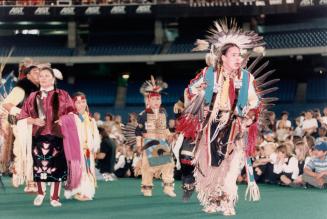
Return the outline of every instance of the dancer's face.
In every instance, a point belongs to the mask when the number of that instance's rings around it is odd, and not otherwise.
[[[52,86],[54,86],[55,80],[54,76],[53,76],[49,70],[45,69],[46,70],[41,70],[40,73],[40,78],[39,76],[40,84],[41,88],[48,88]]]
[[[33,68],[29,73],[28,75],[27,73],[27,79],[29,80],[36,85],[39,85],[40,69],[36,67],[37,68]]]
[[[238,47],[234,46],[228,49],[225,55],[222,55],[223,66],[225,70],[230,72],[235,71],[239,69],[240,69],[242,62],[243,58],[241,56],[240,50]]]
[[[161,100],[161,96],[153,96],[151,97],[150,97],[148,102],[151,109],[159,109],[161,105],[162,101]]]
[[[86,110],[87,105],[87,101],[85,97],[79,96],[77,96],[74,105],[75,103],[75,107],[78,113],[83,114]]]

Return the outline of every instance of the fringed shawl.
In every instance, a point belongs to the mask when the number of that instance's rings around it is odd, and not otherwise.
[[[79,140],[78,133],[75,121],[74,114],[67,114],[69,115],[65,115],[60,118],[62,124],[61,126],[61,130],[64,137],[63,142],[64,146],[64,150],[67,162],[68,172],[68,177],[66,187],[66,189],[71,190],[78,187],[79,186],[82,174],[81,163],[81,153],[80,144]]]

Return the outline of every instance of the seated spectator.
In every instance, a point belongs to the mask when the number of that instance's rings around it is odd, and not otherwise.
[[[128,120],[128,124],[136,126],[138,125],[137,120],[138,114],[134,112],[133,112],[129,114]]]
[[[122,117],[119,115],[115,115],[113,120],[114,120],[115,124],[119,130],[120,129],[125,125],[122,123]]]
[[[276,159],[277,156],[275,152],[276,148],[276,144],[272,142],[270,142],[265,145],[260,151],[259,159],[256,159],[253,164],[254,170],[254,177],[260,182],[272,183],[276,183],[276,182],[273,171],[273,164],[275,163]]]
[[[276,126],[276,131],[277,139],[280,141],[284,141],[286,137],[287,136],[288,136],[291,129],[291,123],[288,119],[288,112],[284,111],[281,115],[281,119],[277,121]]]
[[[100,149],[100,153],[97,154],[97,167],[100,171],[102,174],[105,181],[113,181],[114,179],[113,172],[114,174],[115,156],[116,146],[114,142],[110,139],[105,129],[100,127],[99,130],[100,135],[102,140],[101,142]]]
[[[324,116],[323,114],[323,116],[320,115],[320,112],[318,116],[319,123],[320,121],[321,126],[327,128],[327,107],[325,107],[323,111]]]
[[[101,120],[101,114],[99,112],[95,112],[93,116],[95,120],[98,127],[103,126],[104,122],[104,121]]]
[[[256,142],[256,146],[260,148],[263,148],[267,143],[267,142],[264,138],[263,134],[259,132],[257,136]]]
[[[112,126],[114,122],[113,121],[113,115],[109,114],[111,113],[106,113],[105,118],[104,125],[111,126]]]
[[[306,143],[302,141],[298,141],[295,145],[295,155],[298,161],[299,175],[293,182],[291,185],[292,186],[300,186],[304,184],[303,182],[303,178],[302,178],[304,171],[304,167],[308,162],[310,160],[309,153],[309,148]]]
[[[295,121],[296,123],[296,127],[293,132],[293,135],[296,136],[302,137],[304,134],[304,130],[303,132],[301,118],[299,117],[297,117]]]
[[[255,158],[253,162],[254,174],[255,181],[258,183],[263,183],[265,180],[265,171],[266,163],[262,162],[260,162],[266,158],[264,149],[264,145],[262,145],[256,147],[256,154]]]
[[[276,180],[280,182],[283,185],[290,185],[293,181],[297,179],[299,172],[298,162],[297,158],[291,155],[288,150],[286,145],[280,145],[276,150],[277,155],[277,159],[274,163],[273,171],[276,177]]]
[[[304,119],[302,128],[306,136],[307,135],[312,135],[312,136],[317,132],[318,124],[317,120],[314,118],[313,117],[313,112],[311,111],[307,111],[305,114],[305,119]]]
[[[126,155],[126,167],[127,173],[126,171],[126,176],[131,177],[135,177],[134,172],[133,165],[132,167],[134,156],[133,146],[127,146]]]
[[[263,133],[264,140],[267,142],[273,142],[274,144],[276,135],[271,131],[267,131]]]
[[[292,125],[291,126],[291,122],[292,121],[288,120],[288,114],[289,116],[288,112],[284,111],[281,114],[281,119],[277,121],[276,126],[276,130],[283,129],[290,130],[290,129]]]
[[[125,155],[123,146],[118,146],[116,152],[116,160],[114,168],[114,174],[118,177],[120,178],[125,177],[126,171],[127,173],[126,162],[126,157]]]
[[[318,130],[318,137],[316,138],[316,142],[326,141],[325,138],[326,140],[327,129],[324,127],[320,127]]]
[[[310,161],[305,165],[303,177],[303,181],[317,188],[321,189],[326,188],[327,182],[327,142],[321,142],[316,144],[314,148],[313,155],[314,157],[310,159]]]
[[[315,144],[315,138],[311,136],[305,136],[303,139],[304,142],[308,145],[309,149],[313,149]]]
[[[276,130],[276,116],[274,112],[269,112],[268,117],[268,128],[273,132],[277,131]]]
[[[297,142],[302,141],[303,141],[303,138],[299,136],[293,135],[293,144],[295,145]]]

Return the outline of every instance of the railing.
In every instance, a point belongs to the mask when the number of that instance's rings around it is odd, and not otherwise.
[[[61,5],[59,6],[68,5],[80,6],[91,5],[123,5],[156,4],[188,4],[191,2],[188,0],[0,0],[0,5],[17,6],[54,6]]]
[[[137,5],[148,4],[152,5],[173,4],[186,4],[191,6],[200,7],[211,7],[222,6],[226,7],[231,6],[238,6],[251,5],[258,6],[275,5],[279,4],[273,4],[264,0],[0,0],[0,5],[4,5],[13,6],[13,5],[20,6],[52,6],[61,5],[59,6],[66,5],[80,6],[93,5]],[[294,4],[294,2],[290,2],[292,3],[287,4]],[[280,3],[281,6],[283,3]]]

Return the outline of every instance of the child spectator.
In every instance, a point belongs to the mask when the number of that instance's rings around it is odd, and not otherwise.
[[[299,173],[298,161],[296,157],[292,156],[291,155],[286,145],[280,145],[276,150],[277,154],[277,158],[274,164],[274,168],[273,171],[276,177],[276,180],[281,182],[280,183],[283,185],[289,185],[298,177]]]
[[[115,152],[116,148],[115,144],[108,136],[107,131],[103,128],[100,127],[99,130],[100,135],[102,139],[100,147],[100,153],[98,153],[96,157],[97,157],[98,162],[97,163],[97,167],[100,171],[102,174],[105,181],[113,181],[114,179],[113,174],[114,170],[115,158]]]
[[[132,148],[132,146],[127,146],[126,155],[126,167],[127,173],[126,171],[126,176],[131,177],[135,177],[134,172],[133,165],[132,167],[134,156],[134,152]]]
[[[299,186],[303,185],[303,178],[302,178],[304,171],[304,167],[306,163],[310,160],[309,153],[309,148],[306,143],[302,141],[298,141],[295,145],[295,155],[298,161],[299,175],[293,182],[291,185],[292,186]]]
[[[323,116],[320,115],[320,112],[318,116],[319,123],[320,121],[321,126],[327,128],[327,107],[325,107],[323,111],[324,116],[323,114]]]
[[[125,176],[127,170],[126,167],[126,157],[124,153],[124,148],[122,146],[118,146],[116,152],[116,162],[114,168],[115,172],[114,172],[117,177],[121,178]]]
[[[318,130],[318,139],[317,137],[316,142],[326,141],[325,138],[326,138],[327,130],[325,127],[320,127]]]
[[[282,129],[289,130],[290,130],[290,129],[292,125],[291,126],[291,122],[292,121],[288,120],[288,114],[289,116],[288,112],[285,111],[281,113],[281,119],[277,121],[276,126],[276,130]]]
[[[312,136],[317,132],[318,124],[317,120],[314,118],[313,117],[313,112],[311,111],[307,111],[305,114],[305,118],[303,122],[303,126],[302,128],[306,136],[307,135],[312,135]]]
[[[94,118],[98,127],[99,127],[103,126],[104,122],[104,121],[101,120],[101,114],[99,112],[95,112],[93,115]]]
[[[303,132],[302,126],[301,117],[297,117],[295,121],[296,123],[296,128],[294,130],[293,135],[296,136],[302,137],[304,134],[304,130]]]
[[[276,116],[274,112],[269,112],[268,117],[268,128],[273,132],[277,131],[276,130]]]
[[[260,151],[260,158],[254,161],[253,168],[254,166],[254,175],[257,180],[266,182],[267,183],[275,183],[273,171],[273,163],[275,163],[277,155],[275,154],[276,144],[271,142],[265,145]]]
[[[266,142],[275,142],[275,137],[276,137],[274,133],[275,132],[270,131],[266,131],[263,133],[264,139]]]
[[[321,189],[326,188],[327,182],[327,142],[320,142],[315,145],[314,149],[313,154],[314,157],[307,163],[304,169],[303,180],[304,182]]]

